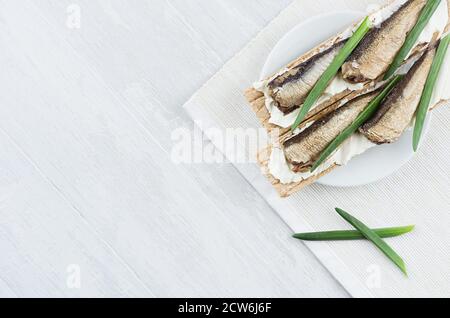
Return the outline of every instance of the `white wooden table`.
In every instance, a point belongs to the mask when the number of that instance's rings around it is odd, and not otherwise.
[[[0,98],[0,296],[122,297],[249,296],[259,297],[348,296],[344,290],[302,244],[290,238],[289,230],[265,202],[231,165],[175,165],[170,159],[172,129],[179,127],[194,127],[180,106],[290,1],[252,0],[0,0],[0,82],[2,89]]]

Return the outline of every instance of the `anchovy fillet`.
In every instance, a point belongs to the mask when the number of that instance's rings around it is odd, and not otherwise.
[[[273,79],[268,85],[270,90],[270,94],[274,100],[277,106],[283,113],[287,114],[300,107],[304,102],[310,91],[337,55],[344,44],[343,41],[333,45],[333,46],[326,50],[315,55],[306,61]]]
[[[378,27],[373,28],[366,36],[350,56],[342,68],[342,72],[343,78],[351,82],[358,83],[374,80],[385,73],[404,43],[408,34],[416,24],[423,8],[424,8],[428,0],[409,0],[401,7],[389,18]]]
[[[354,99],[317,121],[299,134],[285,141],[283,145],[285,156],[288,162],[294,165],[294,171],[300,172],[304,172],[309,170],[325,148],[345,129],[349,126],[366,107],[378,92],[376,91],[361,96]]]
[[[371,141],[378,144],[391,143],[396,141],[410,125],[419,104],[424,87],[436,52],[436,48],[429,48],[423,55],[413,66],[403,79],[397,85],[386,98],[373,118],[371,119],[360,128],[360,132],[364,134]]]

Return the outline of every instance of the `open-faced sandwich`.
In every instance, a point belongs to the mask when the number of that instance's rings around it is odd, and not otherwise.
[[[265,173],[281,196],[285,197],[314,182],[337,167],[345,164],[354,157],[377,145],[396,142],[407,129],[414,128],[415,137],[414,146],[416,150],[426,112],[450,100],[450,83],[447,83],[450,73],[450,53],[447,49],[450,38],[448,31],[450,0],[393,0],[358,23],[301,56],[272,76],[256,83],[244,94],[263,125],[270,132],[278,131],[278,136],[271,146],[260,153],[259,162]]]

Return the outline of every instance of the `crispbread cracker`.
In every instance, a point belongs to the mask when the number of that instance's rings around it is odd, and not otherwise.
[[[311,177],[300,182],[295,182],[288,184],[283,184],[277,179],[272,176],[269,171],[268,166],[272,149],[272,147],[268,147],[259,153],[258,158],[258,163],[261,167],[262,172],[269,180],[280,196],[280,197],[284,198],[289,196],[303,188],[313,183],[323,176],[334,170],[334,169],[338,167],[337,165],[332,166],[323,172],[317,175],[318,176]]]
[[[258,155],[258,164],[260,165],[262,172],[268,179],[281,197],[287,197],[307,186],[310,185],[322,177],[340,166],[334,165],[316,176],[311,177],[299,182],[295,182],[283,185],[280,181],[270,174],[268,166],[272,149],[272,145],[261,151]],[[291,136],[290,128],[284,129],[269,123],[270,115],[265,105],[265,98],[263,93],[258,91],[251,87],[245,92],[245,96],[262,125],[270,132],[277,128],[279,132],[279,142],[282,142]],[[335,96],[311,111],[303,122],[298,128],[302,128],[310,122],[317,120],[341,106],[344,100],[350,100],[370,91],[370,84],[367,84],[364,89],[351,92],[344,92]],[[300,64],[322,50],[330,47],[339,40],[339,36],[335,36],[290,63],[287,67],[291,67]],[[431,111],[438,107],[449,104],[450,100],[442,99],[434,105],[430,107]],[[413,51],[414,55],[426,47],[418,46]],[[444,33],[450,32],[450,22],[446,28]],[[449,16],[450,18],[450,0],[448,0]],[[393,1],[389,1],[385,6],[387,6]]]
[[[300,182],[295,182],[288,184],[283,184],[277,179],[270,174],[268,166],[269,161],[272,150],[272,146],[269,146],[261,151],[258,155],[258,164],[260,165],[262,173],[265,175],[274,187],[280,196],[284,198],[289,196],[307,186],[312,184],[320,178],[331,172],[340,166],[334,165],[329,168],[321,173],[315,176],[306,179]],[[450,100],[442,100],[430,108],[432,110],[440,106],[450,103]],[[279,138],[282,140],[284,140],[289,137],[286,133]]]
[[[270,123],[270,114],[265,105],[265,97],[263,93],[252,87],[247,89],[244,94],[247,101],[257,116],[262,126],[267,129],[269,133],[275,129],[279,129],[286,132],[290,129],[287,128],[282,128],[276,125]],[[317,118],[335,109],[331,108],[326,110],[329,106],[334,106],[343,99],[350,99],[362,94],[374,83],[366,83],[365,88],[353,92],[348,90],[337,94],[317,106],[309,112],[305,118],[304,122],[309,122],[313,118]],[[320,52],[329,48],[342,39],[341,33],[332,37],[318,45],[285,66],[284,68],[292,68],[301,64]],[[421,52],[426,47],[420,44],[412,50],[412,56]],[[395,0],[390,0],[378,10],[390,5]],[[444,32],[450,32],[450,24],[449,22]],[[449,16],[450,18],[450,0],[446,0],[448,4]],[[437,107],[446,103],[439,103],[433,107]],[[276,73],[265,79],[271,79]],[[378,79],[373,82],[380,81]],[[353,25],[357,25],[358,22]]]

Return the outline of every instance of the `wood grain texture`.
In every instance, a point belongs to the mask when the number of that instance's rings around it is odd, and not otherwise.
[[[81,11],[81,28],[67,28],[68,9],[74,1],[0,1],[0,29],[2,70],[0,78],[4,93],[0,97],[0,251],[0,295],[8,297],[81,296],[157,296],[254,296],[348,296],[340,286],[301,243],[290,239],[290,231],[261,197],[231,165],[176,165],[169,160],[172,146],[171,133],[177,127],[193,129],[191,122],[181,109],[181,104],[291,1],[242,1],[82,0],[75,3]],[[67,288],[67,267],[77,263],[81,270],[81,289]]]

